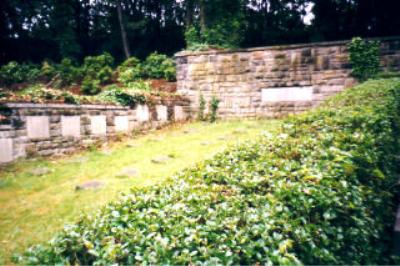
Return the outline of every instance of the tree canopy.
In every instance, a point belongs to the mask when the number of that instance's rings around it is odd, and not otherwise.
[[[400,2],[395,0],[175,0],[70,0],[66,1],[52,0],[1,0],[0,5],[0,64],[11,60],[39,62],[45,59],[57,61],[67,57],[80,61],[84,56],[108,52],[120,61],[129,56],[135,56],[142,58],[155,51],[162,53],[171,54],[188,46],[193,47],[204,45],[227,47],[246,47],[276,44],[327,40],[348,39],[353,36],[371,37],[395,35],[400,34],[400,22],[396,14],[400,7]],[[303,21],[307,13],[307,8],[311,7],[314,18],[310,24]]]

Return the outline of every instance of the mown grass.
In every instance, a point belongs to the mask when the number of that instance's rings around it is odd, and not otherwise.
[[[140,187],[149,186],[162,181],[176,172],[192,165],[204,159],[209,158],[229,145],[252,138],[265,130],[272,131],[278,127],[280,121],[250,120],[243,121],[231,121],[212,124],[204,123],[197,123],[175,126],[117,143],[110,144],[102,149],[84,152],[73,156],[54,159],[37,159],[17,162],[0,170],[0,263],[9,263],[12,253],[21,251],[30,245],[46,241],[67,222],[71,222],[82,213],[90,213],[114,199],[122,192],[127,191],[132,187]],[[104,182],[105,186],[95,190],[76,191],[75,186],[89,180],[95,180]],[[138,170],[138,176],[133,178],[121,178],[118,174],[124,167],[132,167]],[[32,170],[39,167],[49,168],[51,172],[42,176],[35,176],[31,174]],[[169,160],[162,164],[155,164],[150,160],[160,156],[170,156]]]

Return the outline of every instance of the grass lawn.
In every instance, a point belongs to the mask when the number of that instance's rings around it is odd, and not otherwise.
[[[56,159],[38,159],[17,162],[0,170],[0,263],[10,263],[10,255],[14,252],[20,252],[28,246],[48,240],[64,223],[72,221],[82,213],[89,213],[118,197],[119,192],[128,192],[130,187],[140,187],[152,185],[163,180],[176,172],[192,165],[204,159],[209,158],[229,145],[248,139],[252,139],[262,131],[277,129],[279,121],[255,120],[221,122],[213,124],[203,123],[196,123],[172,126],[159,131],[154,131],[144,136],[128,139],[122,142],[110,144],[105,148]],[[105,183],[103,187],[92,190],[75,190],[75,186],[91,179]],[[126,167],[134,168],[138,173],[136,177],[127,178],[122,177],[118,174]],[[43,167],[48,168],[50,172],[41,176],[32,175],[32,170]],[[160,156],[169,157],[167,161],[160,163],[155,163],[151,160]]]

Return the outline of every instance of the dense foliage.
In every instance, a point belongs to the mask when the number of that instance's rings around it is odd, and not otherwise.
[[[390,239],[395,209],[393,202],[397,181],[396,173],[399,142],[400,79],[371,81],[349,90],[334,98],[316,110],[286,120],[278,134],[265,133],[259,140],[239,145],[217,155],[212,159],[184,171],[171,179],[168,183],[145,189],[134,189],[118,201],[110,204],[93,217],[84,217],[74,224],[69,225],[48,244],[30,249],[20,259],[19,263],[46,264],[64,263],[69,264],[181,264],[238,264],[242,265],[259,264],[387,264]]]
[[[119,63],[131,55],[143,59],[155,51],[170,55],[185,47],[185,39],[189,46],[205,47],[203,45],[230,47],[235,46],[245,47],[324,40],[350,39],[353,35],[362,37],[400,35],[400,21],[398,17],[400,2],[393,0],[293,0],[145,0],[71,0],[67,1],[47,0],[1,0],[0,5],[0,65],[12,61],[24,62],[29,61],[38,62],[49,59],[57,62],[66,57],[82,61],[85,56],[102,53],[106,51],[113,55]],[[313,15],[307,15],[311,10]]]
[[[352,66],[352,75],[361,81],[364,81],[375,76],[379,71],[380,62],[379,59],[379,49],[380,43],[377,41],[372,41],[364,40],[358,37],[352,39],[351,43],[349,45],[349,51],[350,55],[349,60]]]
[[[53,87],[58,88],[64,88],[73,85],[82,85],[82,93],[88,95],[96,95],[101,91],[101,87],[112,82],[114,77],[125,87],[130,87],[134,84],[143,79],[163,79],[174,82],[176,74],[175,62],[170,58],[165,55],[156,53],[151,54],[142,62],[138,59],[134,57],[128,59],[114,70],[114,59],[108,52],[97,56],[91,56],[85,57],[84,62],[81,67],[68,58],[63,59],[59,64],[54,64],[44,61],[41,66],[32,64],[20,64],[16,62],[12,62],[0,67],[0,86],[8,86],[20,83],[27,83],[44,82]]]

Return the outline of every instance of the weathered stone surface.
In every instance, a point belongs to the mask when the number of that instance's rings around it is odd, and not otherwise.
[[[139,171],[134,167],[127,167],[123,169],[117,174],[117,177],[129,177],[127,178],[137,177],[139,175]]]
[[[157,120],[158,120],[163,122],[168,121],[168,117],[167,106],[161,105],[157,105],[156,108],[157,116]]]
[[[45,175],[51,172],[51,170],[49,168],[45,167],[37,167],[39,168],[35,168],[30,171],[30,174],[36,176],[40,176]]]
[[[187,115],[184,110],[183,107],[184,106],[174,106],[174,120],[177,121],[183,121],[187,119]]]
[[[129,121],[128,116],[115,116],[114,119],[115,127],[115,131],[120,132],[127,132],[129,129]]]
[[[90,126],[91,132],[93,135],[104,136],[107,134],[107,130],[106,117],[105,115],[100,115],[96,116],[91,116],[90,119],[91,123]]]
[[[50,134],[49,123],[49,117],[47,116],[27,116],[26,119],[27,129],[27,133],[28,137],[32,139],[35,138],[49,138]]]
[[[262,103],[263,102],[287,102],[308,101],[312,101],[313,97],[313,87],[287,87],[285,88],[270,88],[262,89],[261,94]]]
[[[101,141],[105,141],[110,138],[114,138],[116,133],[119,132],[133,129],[134,127],[138,130],[148,130],[154,128],[159,128],[166,123],[162,121],[155,121],[157,116],[152,117],[148,106],[141,106],[139,112],[126,107],[98,105],[76,105],[54,104],[12,103],[3,104],[10,109],[10,120],[14,123],[0,126],[0,163],[6,163],[15,159],[26,156],[30,158],[37,155],[49,155],[70,154],[76,149],[88,147]],[[152,104],[165,106],[171,111],[175,105],[183,106],[188,109],[189,102],[187,98],[179,97],[165,99],[161,98],[152,98]],[[135,117],[137,113],[140,117],[141,122]]]
[[[204,97],[208,104],[213,96],[218,97],[221,101],[218,112],[220,117],[278,117],[293,113],[297,113],[317,105],[326,98],[355,84],[355,80],[350,76],[351,72],[347,45],[349,41],[340,42],[305,44],[271,47],[261,47],[229,52],[221,51],[185,52],[176,54],[177,62],[177,88],[179,93],[189,97],[191,101],[189,113],[194,114],[198,112],[200,92]],[[381,63],[382,69],[388,69],[389,64],[394,69],[400,70],[400,50],[393,48],[395,43],[399,43],[399,38],[382,40],[381,49]],[[286,101],[301,102],[307,101],[312,103],[307,106],[301,107],[284,107]],[[270,103],[276,103],[280,106],[264,108]],[[299,90],[305,87],[314,87],[313,91],[309,89]],[[268,91],[263,89],[273,89]]]
[[[11,162],[13,159],[13,140],[10,138],[1,138],[0,141],[0,163],[4,163]]]
[[[167,161],[171,159],[171,157],[167,156],[158,156],[160,157],[153,158],[151,161],[152,163],[157,164],[165,164]]]
[[[62,136],[67,137],[69,136],[79,138],[81,135],[81,125],[80,116],[61,116],[61,130]]]
[[[79,185],[76,185],[75,189],[76,191],[83,190],[97,189],[102,188],[105,184],[105,183],[100,181],[92,180],[93,181],[88,181],[83,183]]]
[[[137,121],[142,122],[146,122],[150,120],[150,114],[149,109],[147,105],[138,105],[136,111]]]

